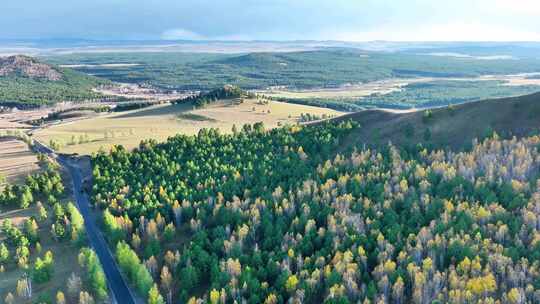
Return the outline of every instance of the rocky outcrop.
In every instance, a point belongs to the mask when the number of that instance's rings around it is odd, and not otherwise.
[[[51,81],[58,81],[62,79],[62,73],[50,65],[40,62],[36,59],[31,57],[20,55],[15,55],[17,56],[0,57],[0,76],[9,76],[14,75],[32,78],[42,78]]]

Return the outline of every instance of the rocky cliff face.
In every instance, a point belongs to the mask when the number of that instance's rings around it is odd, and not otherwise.
[[[62,73],[57,70],[53,67],[47,64],[40,62],[34,58],[20,55],[5,57],[0,57],[0,76],[6,76],[17,75],[25,77],[34,78],[41,78],[46,79],[50,81],[57,81],[62,79]]]

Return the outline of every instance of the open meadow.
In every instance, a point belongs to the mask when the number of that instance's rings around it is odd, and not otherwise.
[[[344,113],[324,108],[270,101],[266,103],[262,103],[250,98],[241,103],[237,100],[227,100],[201,108],[194,109],[193,104],[162,105],[134,111],[102,115],[103,116],[52,126],[35,132],[34,137],[44,143],[48,143],[52,140],[60,145],[60,152],[86,154],[98,151],[102,147],[108,150],[112,145],[119,144],[129,149],[136,147],[144,139],[154,139],[162,141],[173,135],[180,133],[189,135],[198,133],[201,128],[217,128],[224,132],[230,132],[235,124],[239,129],[242,125],[263,122],[267,129],[287,124],[294,124],[300,121],[302,114],[308,113],[317,117],[330,117],[339,116]],[[87,142],[79,144],[76,140],[82,136]]]

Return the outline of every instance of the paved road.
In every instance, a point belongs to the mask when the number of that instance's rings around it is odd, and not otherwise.
[[[136,304],[136,301],[128,286],[122,276],[110,250],[97,225],[94,217],[91,212],[88,197],[83,191],[83,180],[80,168],[72,161],[68,157],[56,155],[52,149],[34,140],[34,146],[38,152],[49,154],[52,157],[57,159],[57,161],[69,171],[73,182],[73,192],[78,207],[84,219],[86,233],[90,244],[96,253],[104,270],[110,290],[111,290],[114,303],[127,304]]]
[[[80,170],[78,167],[60,157],[59,161],[68,169],[72,176],[74,191],[74,195],[81,213],[85,220],[85,227],[89,242],[98,256],[104,270],[110,288],[117,303],[135,304],[136,303],[131,293],[118,268],[105,240],[102,235],[91,212],[87,195],[82,192],[82,178]]]

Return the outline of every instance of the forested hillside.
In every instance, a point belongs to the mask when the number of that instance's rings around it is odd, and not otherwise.
[[[164,89],[185,90],[209,90],[228,84],[236,85],[244,89],[258,89],[273,86],[286,86],[292,88],[334,87],[349,83],[367,82],[395,77],[471,77],[489,74],[514,74],[540,71],[540,60],[535,58],[527,58],[499,60],[482,60],[474,58],[461,58],[399,53],[373,52],[351,49],[332,48],[323,50],[280,53],[225,54],[159,53],[124,53],[60,55],[47,57],[47,61],[57,64],[83,64],[77,70],[118,82],[145,83]],[[107,67],[102,64],[129,64],[121,67]]]
[[[33,58],[24,56],[11,56],[13,57],[0,58],[0,106],[16,106],[20,108],[48,105],[63,101],[79,101],[97,99],[102,95],[91,90],[97,86],[109,83],[108,80],[101,79],[68,69],[60,68],[43,63]]]
[[[247,126],[231,135],[221,135],[213,130],[201,131],[198,136],[176,136],[161,144],[145,142],[131,154],[119,146],[108,153],[98,153],[93,159],[93,202],[104,210],[105,229],[116,252],[120,266],[149,303],[198,303],[197,299],[212,303],[385,303],[496,303],[537,303],[540,298],[540,136],[502,141],[496,136],[474,145],[470,152],[431,151],[421,147],[405,152],[393,146],[381,146],[377,150],[357,149],[351,153],[332,155],[355,126],[344,122],[305,127],[293,127],[266,131],[259,125]]]

